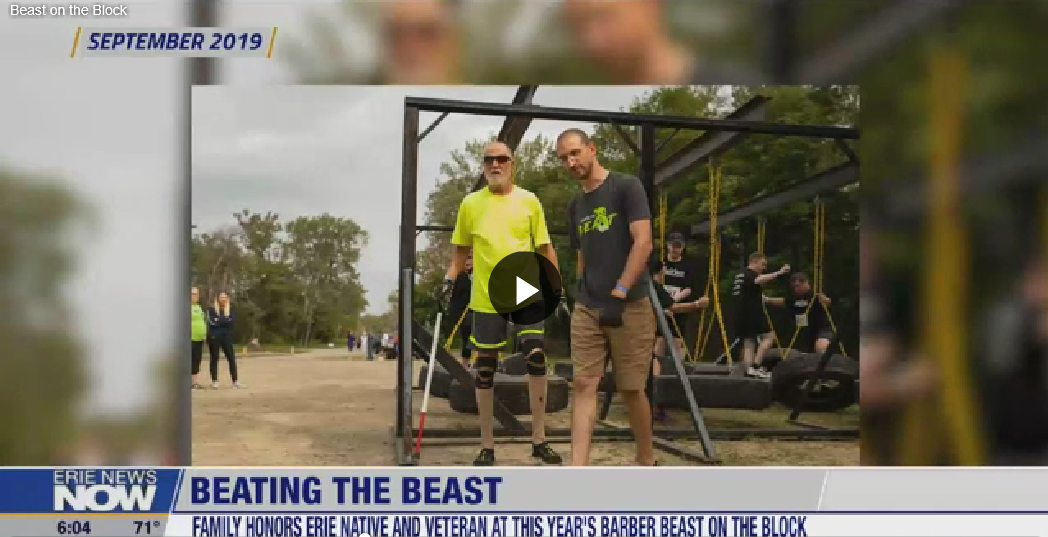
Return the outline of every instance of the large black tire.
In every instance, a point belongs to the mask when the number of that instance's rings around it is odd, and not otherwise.
[[[573,364],[569,361],[565,361],[561,362],[556,362],[552,364],[552,373],[570,382],[573,378]]]
[[[761,410],[769,407],[772,403],[771,387],[767,380],[723,375],[689,375],[688,379],[699,408],[715,408]],[[689,405],[683,385],[676,375],[660,375],[655,377],[655,402],[669,408],[688,409]]]
[[[833,412],[856,404],[858,400],[858,362],[851,358],[836,354],[832,356],[822,376],[822,383],[803,410],[810,412]],[[815,354],[802,354],[783,361],[772,371],[771,383],[773,399],[791,408],[800,402],[807,382],[819,363],[820,356]]]
[[[449,393],[452,377],[450,373],[441,366],[439,362],[435,362],[432,382],[430,388],[430,394],[434,397],[445,399],[449,398]],[[424,390],[428,372],[428,363],[421,366],[418,383]]]
[[[495,396],[513,415],[531,415],[527,375],[517,376],[496,373],[495,380]],[[465,386],[453,378],[450,386],[448,399],[452,409],[457,412],[472,414],[477,413],[477,406],[474,385]],[[546,413],[552,413],[562,411],[568,407],[570,400],[570,391],[568,383],[565,379],[557,376],[548,376],[547,390]]]
[[[767,351],[764,356],[761,363],[762,367],[768,371],[772,371],[785,359],[790,359],[799,357],[806,354],[796,350],[791,350],[784,352],[785,349],[781,350],[777,348],[772,348]]]
[[[690,375],[721,375],[725,376],[729,374],[732,368],[726,365],[721,365],[710,362],[685,362],[684,367],[686,372]],[[664,374],[671,374],[671,371],[663,369]]]

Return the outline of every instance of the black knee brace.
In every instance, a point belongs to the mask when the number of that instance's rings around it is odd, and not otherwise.
[[[497,357],[485,355],[478,355],[474,361],[474,368],[476,372],[475,384],[477,389],[494,389],[494,384],[495,371],[498,363]]]
[[[526,369],[528,374],[534,376],[542,376],[547,374],[547,358],[543,346],[544,342],[540,339],[525,339],[520,342],[521,350],[525,357],[526,361]]]

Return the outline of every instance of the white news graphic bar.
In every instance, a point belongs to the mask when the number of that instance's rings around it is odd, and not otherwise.
[[[92,57],[240,57],[271,58],[277,38],[277,27],[225,28],[160,28],[106,27],[76,27],[73,37],[70,58]]]
[[[200,515],[175,515],[170,518],[163,534],[174,537],[191,536],[209,537],[226,536],[276,537],[292,535],[374,537],[379,535],[458,536],[589,536],[616,535],[625,537],[675,535],[702,537],[986,537],[1045,535],[1048,524],[1048,514],[1030,515],[986,514],[822,514],[804,515],[770,514],[765,515],[691,512],[653,514],[643,513],[544,513],[466,514],[369,513],[257,514],[244,512]]]

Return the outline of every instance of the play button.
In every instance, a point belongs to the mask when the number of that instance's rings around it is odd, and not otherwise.
[[[561,289],[561,278],[553,264],[542,255],[531,252],[518,252],[505,257],[493,268],[488,284],[489,297],[494,308],[504,318],[518,325],[535,324],[541,322],[555,311],[559,304],[555,291]]]
[[[517,305],[521,304],[540,291],[519,277],[516,277],[516,297]]]

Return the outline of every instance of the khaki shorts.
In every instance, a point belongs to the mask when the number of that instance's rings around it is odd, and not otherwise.
[[[644,390],[650,369],[655,335],[656,320],[649,298],[645,298],[625,304],[621,327],[599,327],[599,311],[576,302],[571,318],[571,350],[575,376],[598,378],[603,376],[609,357],[616,377],[616,385],[619,391]]]

